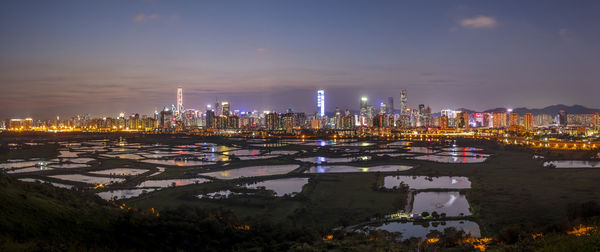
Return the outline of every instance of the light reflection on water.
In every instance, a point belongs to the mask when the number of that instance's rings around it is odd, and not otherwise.
[[[220,179],[234,179],[242,177],[249,177],[264,176],[284,174],[288,173],[298,168],[300,166],[296,164],[289,164],[287,165],[275,165],[253,166],[240,168],[214,172],[204,173],[198,174],[200,175],[212,177]]]
[[[422,155],[424,156],[406,157],[409,159],[422,160],[426,161],[430,161],[442,163],[479,163],[484,162],[487,158],[488,157],[480,156],[457,156],[437,155]]]
[[[177,179],[155,180],[147,180],[143,182],[136,186],[137,187],[162,187],[160,188],[175,186],[183,186],[193,184],[197,184],[204,183],[210,181],[210,180],[202,178],[192,178],[190,179]]]
[[[557,168],[600,168],[600,161],[595,161],[575,160],[562,160],[558,161],[550,161],[544,162],[544,166],[554,165]]]
[[[405,184],[411,189],[431,189],[435,188],[452,189],[467,189],[471,188],[471,183],[468,178],[464,177],[450,177],[446,176],[440,177],[414,176],[386,176],[384,179],[384,188],[392,188],[395,186],[399,186],[402,181]]]
[[[304,185],[308,183],[308,178],[287,178],[283,179],[268,180],[246,185],[247,188],[255,189],[259,187],[265,187],[265,189],[274,191],[277,196],[282,196],[287,194],[291,195],[292,194],[301,192]]]
[[[320,156],[316,156],[318,157],[312,157],[296,158],[296,160],[303,162],[309,162],[317,164],[328,163],[344,163],[351,162],[356,160],[363,161],[371,159],[371,157],[369,156],[353,157],[340,157],[332,158]]]
[[[413,166],[403,165],[383,165],[368,167],[364,167],[341,165],[333,165],[329,166],[325,165],[318,165],[310,168],[306,173],[344,173],[367,172],[384,172],[405,171],[413,168]]]
[[[412,213],[417,213],[428,212],[430,215],[434,210],[439,214],[444,213],[448,216],[461,216],[461,212],[464,216],[471,215],[468,202],[465,195],[463,195],[458,192],[418,192],[414,197]]]
[[[112,200],[116,197],[118,199],[126,199],[130,198],[137,197],[143,193],[151,192],[155,190],[151,188],[147,188],[149,189],[131,189],[115,190],[100,192],[96,194],[101,198],[105,200]]]
[[[419,223],[408,222],[404,223],[400,222],[392,222],[383,224],[379,226],[373,227],[368,227],[371,229],[385,230],[389,232],[398,232],[402,233],[402,239],[408,239],[412,237],[419,238],[426,238],[426,235],[432,231],[435,230],[442,232],[446,228],[453,227],[458,230],[462,230],[474,237],[480,237],[481,234],[479,226],[476,222],[470,221],[454,220],[449,221],[441,222],[436,221],[427,223],[428,227],[425,227]]]

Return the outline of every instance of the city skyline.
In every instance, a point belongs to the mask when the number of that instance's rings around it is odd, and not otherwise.
[[[64,112],[57,114],[38,117],[29,115],[19,114],[11,118],[29,118],[36,117],[37,120],[52,120],[57,117],[70,118],[76,116],[81,116],[88,115],[95,118],[102,117],[113,117],[132,116],[136,114],[149,116],[163,110],[172,110],[176,118],[181,119],[179,111],[193,111],[202,112],[205,110],[210,110],[214,111],[223,109],[219,106],[227,106],[227,111],[234,111],[246,113],[255,111],[259,113],[270,112],[284,113],[288,111],[303,113],[310,115],[316,115],[320,117],[335,115],[336,111],[341,111],[348,110],[357,114],[363,113],[367,106],[373,108],[376,113],[395,114],[400,114],[407,109],[421,111],[425,106],[432,111],[430,113],[443,115],[445,110],[463,110],[479,112],[480,113],[504,108],[508,114],[515,108],[534,110],[563,105],[569,107],[582,106],[581,104],[574,104],[570,106],[563,104],[550,104],[546,106],[538,108],[530,108],[521,106],[503,107],[491,107],[478,110],[474,110],[466,107],[453,107],[447,106],[438,110],[432,110],[430,105],[416,101],[412,103],[408,103],[408,90],[402,89],[399,96],[390,96],[385,99],[372,99],[368,96],[364,95],[357,97],[356,102],[357,106],[341,107],[324,102],[329,94],[324,89],[313,90],[313,99],[316,97],[313,110],[305,111],[294,109],[290,107],[277,109],[273,109],[275,106],[270,106],[266,109],[258,109],[255,107],[244,108],[235,103],[237,102],[226,99],[215,99],[199,106],[191,106],[183,103],[184,97],[184,89],[179,85],[176,89],[176,97],[174,103],[154,106],[154,109],[148,109],[141,111],[132,111],[118,110],[101,114],[94,114],[87,112],[81,112],[70,114]],[[393,102],[397,97],[401,107],[394,107]],[[586,109],[593,110],[600,112],[599,108],[591,108],[583,106]],[[388,107],[391,101],[392,107]]]
[[[2,118],[31,116],[45,118],[78,114],[109,115],[121,112],[149,113],[157,108],[174,104],[172,90],[180,86],[186,90],[186,108],[200,108],[217,100],[230,100],[239,108],[283,111],[289,108],[310,113],[315,112],[314,91],[321,88],[327,92],[326,112],[332,112],[336,108],[358,110],[358,97],[367,96],[372,104],[384,103],[391,95],[398,101],[402,89],[410,90],[409,107],[428,104],[434,112],[447,108],[489,109],[499,107],[520,107],[539,108],[555,104],[576,104],[600,109],[600,101],[596,96],[600,91],[598,67],[600,33],[595,26],[599,21],[600,2],[584,1],[577,6],[562,2],[524,3],[520,1],[441,3],[433,5],[421,3],[379,2],[375,4],[345,1],[282,3],[268,1],[219,3],[211,2],[181,4],[159,1],[119,2],[119,9],[112,8],[117,2],[82,3],[65,0],[34,4],[10,1],[0,10],[4,39],[0,46],[3,56],[0,65]]]

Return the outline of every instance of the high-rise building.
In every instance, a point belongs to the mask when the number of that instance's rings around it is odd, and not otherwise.
[[[31,130],[31,129],[33,126],[33,122],[32,118],[25,118],[27,119],[23,120],[23,129],[26,130]]]
[[[518,113],[514,112],[513,112],[509,114],[509,127],[514,127],[519,126],[520,115]]]
[[[599,113],[595,113],[593,116],[593,121],[594,129],[596,130],[600,130],[600,115]]]
[[[418,109],[418,116],[417,127],[420,127],[425,126],[424,118],[425,106],[424,104],[419,104]]]
[[[449,109],[444,109],[442,110],[441,111],[441,115],[446,115],[449,119],[454,118],[456,118],[456,111]]]
[[[393,97],[388,97],[387,108],[387,113],[390,114],[394,114],[395,112],[394,104],[394,100]]]
[[[22,129],[23,125],[22,121],[24,120],[20,119],[11,119],[9,123],[9,128],[13,130],[18,130]]]
[[[500,112],[493,112],[492,117],[493,124],[493,128],[504,128],[506,127],[507,115],[506,113]]]
[[[231,115],[230,114],[230,106],[229,102],[225,101],[221,102],[222,113],[220,114],[227,116]]]
[[[389,111],[387,111],[387,107],[386,103],[380,102],[380,114],[385,114]]]
[[[534,118],[534,126],[544,126],[552,124],[553,118],[551,115],[546,114],[542,114],[540,115],[535,115]]]
[[[444,130],[448,128],[448,116],[444,115],[442,115],[439,119],[439,126],[441,130]]]
[[[182,87],[178,87],[177,90],[177,107],[175,112],[177,116],[181,117],[181,116],[183,112],[183,92]]]
[[[222,112],[222,107],[220,102],[216,101],[218,102],[215,102],[214,108],[213,110],[215,114],[215,116],[221,116],[223,111]]]
[[[360,108],[362,112],[363,108],[366,112],[368,99],[366,96],[362,96],[364,97],[361,97]]]
[[[168,109],[167,107],[160,112],[160,116],[159,127],[161,130],[167,130],[172,128],[173,126],[172,120],[173,116],[173,111]]]
[[[279,128],[279,117],[277,113],[273,112],[265,115],[265,125],[267,130],[275,130]]]
[[[459,112],[456,114],[457,118],[457,128],[469,128],[469,113],[465,112]]]
[[[319,114],[319,117],[321,117],[325,116],[325,97],[324,90],[318,90],[317,93],[317,106]]]
[[[526,113],[523,118],[524,126],[525,130],[529,130],[529,131],[533,130],[533,114],[529,113]]]
[[[428,105],[423,111],[423,116],[424,126],[430,126],[432,125],[431,114],[431,109]]]
[[[207,106],[205,118],[205,128],[213,128],[213,124],[215,116],[215,114],[210,104],[207,105]]]
[[[407,92],[406,90],[402,90],[401,92],[400,101],[401,102],[400,106],[401,114],[406,114],[407,108]]]
[[[368,99],[366,96],[362,96],[360,100],[360,110],[359,119],[357,120],[356,121],[357,124],[360,124],[360,126],[367,126],[368,124],[368,117],[367,115],[368,111],[368,107],[367,102],[368,104]]]
[[[567,115],[566,111],[562,110],[560,110],[557,116],[558,118],[558,120],[557,121],[559,125],[563,127],[567,126]]]

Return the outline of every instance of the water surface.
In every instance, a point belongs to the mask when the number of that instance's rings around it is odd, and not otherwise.
[[[436,221],[428,222],[428,227],[423,226],[419,223],[408,222],[404,223],[400,222],[392,222],[383,224],[375,227],[371,227],[372,229],[385,230],[389,232],[398,232],[402,233],[402,239],[408,239],[412,237],[425,239],[427,234],[434,230],[442,232],[445,228],[453,227],[458,230],[462,230],[466,233],[474,237],[480,237],[481,235],[480,229],[477,223],[470,221],[466,221],[452,220],[450,221],[444,221],[446,222]]]
[[[290,195],[301,192],[304,185],[308,184],[308,178],[286,178],[282,179],[267,180],[259,182],[252,184],[247,184],[245,187],[255,189],[259,187],[265,187],[265,189],[274,191],[276,194],[276,196],[282,196],[287,194]]]
[[[143,193],[154,191],[154,189],[150,188],[146,189],[132,189],[114,190],[101,192],[97,193],[98,196],[105,200],[112,200],[116,197],[118,199],[126,199],[130,198],[137,197]]]
[[[202,178],[192,178],[188,179],[177,179],[155,180],[147,180],[136,186],[137,187],[160,187],[162,188],[174,186],[183,186],[193,184],[197,184],[204,183],[210,181],[210,180]]]
[[[221,171],[205,173],[198,174],[200,175],[212,177],[220,179],[234,179],[242,177],[249,177],[266,176],[284,174],[288,173],[300,167],[296,164],[290,164],[288,165],[275,165],[253,166],[240,168]]]
[[[349,173],[372,172],[386,172],[405,171],[413,168],[413,166],[403,165],[384,165],[368,167],[360,166],[336,165],[318,165],[310,168],[306,173]]]
[[[115,175],[120,176],[133,175],[137,175],[142,174],[148,171],[149,170],[143,169],[123,168],[113,168],[115,169],[111,169],[89,172],[93,174],[104,175]]]
[[[418,213],[427,212],[430,214],[435,211],[439,214],[444,213],[448,216],[461,216],[461,213],[466,216],[471,214],[466,196],[461,194],[458,192],[419,192],[414,197],[412,213]]]
[[[544,166],[554,165],[557,168],[600,168],[600,161],[595,161],[575,160],[562,160],[558,161],[550,161],[544,162]]]
[[[471,183],[468,178],[464,177],[450,177],[446,176],[440,177],[414,176],[386,176],[384,179],[384,187],[389,188],[398,187],[401,182],[408,186],[410,189],[414,189],[418,190],[423,189],[433,189],[437,188],[444,189],[467,189],[471,188]]]
[[[48,176],[50,177],[62,180],[79,182],[91,184],[108,184],[119,183],[125,181],[125,179],[119,178],[100,177],[90,176],[78,174],[68,174],[66,175],[58,175]]]

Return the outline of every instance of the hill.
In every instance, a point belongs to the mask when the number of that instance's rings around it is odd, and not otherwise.
[[[589,108],[579,105],[574,105],[570,106],[562,104],[553,105],[542,108],[534,109],[530,109],[525,107],[521,107],[513,109],[514,112],[521,114],[531,113],[534,115],[546,114],[551,115],[556,115],[560,110],[564,110],[568,114],[591,114],[600,112],[600,109]],[[490,109],[483,111],[487,113],[498,112],[506,112],[506,108],[493,108],[495,109]]]

